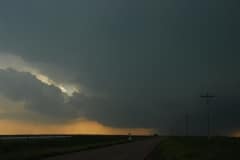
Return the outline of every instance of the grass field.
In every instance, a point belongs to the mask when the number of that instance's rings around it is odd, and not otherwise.
[[[235,138],[217,137],[209,139],[206,137],[165,137],[161,142],[150,155],[149,154],[148,160],[235,160],[240,159],[240,139]]]
[[[126,143],[128,136],[103,136],[95,135],[97,136],[91,135],[93,136],[87,135],[82,135],[80,136],[71,136],[53,137],[45,136],[41,137],[37,136],[21,136],[16,138],[12,136],[8,137],[4,136],[0,136],[0,160],[37,160],[45,157],[67,153],[69,153],[84,150],[94,148],[107,146],[120,143]],[[137,136],[133,138],[136,140],[146,138],[146,137]]]

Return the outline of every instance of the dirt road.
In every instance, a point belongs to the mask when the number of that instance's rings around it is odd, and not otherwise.
[[[109,147],[92,150],[84,151],[55,157],[44,159],[45,160],[144,160],[144,159],[154,148],[159,142],[161,140],[158,138],[154,138],[146,140],[140,141],[124,144],[117,145]]]

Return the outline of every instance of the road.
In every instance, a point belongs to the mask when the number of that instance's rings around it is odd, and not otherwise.
[[[65,155],[58,156],[50,158],[44,159],[45,160],[144,160],[144,159],[154,148],[159,142],[161,140],[158,138],[151,138],[153,139],[144,140],[130,143],[117,145],[109,147],[91,150],[74,153]]]

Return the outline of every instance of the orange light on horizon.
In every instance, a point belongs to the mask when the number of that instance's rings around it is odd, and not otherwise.
[[[240,138],[240,130],[238,130],[233,132],[229,135],[232,137]]]
[[[17,114],[20,115],[19,120],[13,119],[4,118],[0,119],[0,134],[9,134],[13,135],[20,134],[107,134],[111,135],[118,134],[127,134],[130,132],[137,135],[144,135],[153,134],[154,130],[146,128],[120,128],[107,126],[100,123],[96,121],[91,120],[83,119],[74,120],[70,122],[60,123],[51,123],[51,120],[47,120],[48,117],[43,117],[45,116],[25,109],[24,102],[14,102],[6,98],[7,97],[0,96],[0,100],[1,104],[0,112],[2,115],[10,113],[13,115]],[[26,115],[30,120],[23,120]],[[41,122],[43,119],[50,122],[49,123],[45,122]]]
[[[45,124],[30,122],[19,121],[13,120],[0,120],[0,134],[5,135],[29,134],[92,134],[113,135],[126,135],[130,133],[134,135],[150,135],[154,133],[154,129],[138,128],[117,128],[106,126],[94,121],[85,120],[81,120],[69,123],[61,124]]]

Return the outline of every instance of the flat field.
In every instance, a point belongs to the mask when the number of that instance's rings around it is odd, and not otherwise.
[[[0,160],[35,160],[50,156],[57,155],[74,152],[101,147],[104,147],[116,144],[123,143],[128,143],[128,136],[116,136],[94,135],[45,135],[33,136],[23,135],[21,136],[0,136]],[[134,136],[132,140],[137,140],[147,138],[142,136]]]
[[[235,138],[219,137],[213,137],[209,139],[206,137],[165,137],[150,155],[149,155],[147,160],[235,160],[240,159],[240,139]]]

